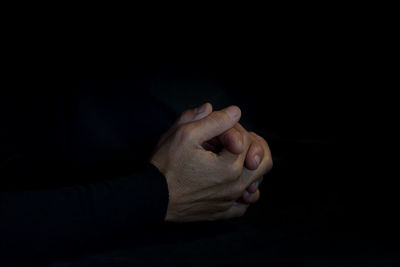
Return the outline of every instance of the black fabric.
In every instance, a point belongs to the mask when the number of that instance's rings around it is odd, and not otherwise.
[[[100,247],[108,243],[110,239],[121,233],[162,222],[165,216],[168,202],[168,188],[164,176],[147,161],[159,137],[169,126],[174,118],[174,114],[167,110],[148,95],[143,87],[138,87],[138,81],[112,82],[105,80],[100,81],[77,81],[52,89],[46,86],[24,91],[14,91],[2,98],[8,106],[3,106],[1,126],[0,199],[0,223],[1,261],[5,264],[24,265],[44,263],[63,258],[74,257],[90,248]]]
[[[48,222],[47,226],[39,227],[36,222],[51,218],[47,217],[30,221],[31,217],[10,217],[2,223],[3,245],[11,239],[18,248],[11,254],[3,248],[1,252],[2,260],[7,255],[16,266],[23,260],[30,266],[39,258],[47,262],[56,261],[50,266],[87,266],[178,265],[245,266],[249,265],[296,266],[398,266],[399,244],[398,196],[394,172],[396,165],[389,153],[375,153],[392,151],[392,141],[371,118],[370,100],[364,106],[358,104],[359,96],[352,98],[349,92],[364,76],[349,84],[335,68],[321,68],[319,64],[302,71],[302,62],[310,61],[307,54],[297,60],[296,68],[289,70],[284,67],[295,52],[282,61],[280,56],[270,67],[263,69],[251,60],[239,61],[229,53],[228,61],[218,65],[206,58],[202,61],[205,70],[217,68],[219,75],[206,75],[200,67],[193,76],[184,63],[176,68],[180,74],[174,77],[172,64],[164,64],[161,71],[168,79],[154,80],[157,88],[154,93],[165,100],[156,100],[147,94],[148,84],[140,79],[102,79],[100,74],[94,79],[71,84],[69,77],[54,77],[45,72],[42,77],[24,80],[23,85],[38,85],[33,87],[13,86],[1,92],[1,154],[1,173],[2,197],[13,205],[1,206],[5,212],[16,214],[12,207],[23,207],[39,214],[56,204],[42,199],[60,189],[53,199],[65,200],[65,190],[74,188],[72,196],[79,197],[93,187],[102,201],[104,185],[113,185],[109,189],[121,188],[128,179],[136,195],[143,196],[147,190],[138,183],[144,177],[153,177],[147,184],[158,183],[159,172],[144,163],[159,135],[169,127],[176,115],[165,103],[173,106],[172,110],[179,112],[211,99],[214,106],[221,107],[232,103],[239,104],[243,111],[242,124],[266,138],[271,148],[275,167],[261,185],[261,201],[250,207],[244,218],[210,223],[178,224],[155,224],[162,215],[162,209],[146,218],[135,213],[135,224],[125,231],[123,221],[105,221],[92,229],[87,222],[81,236],[65,235],[57,227],[68,228],[70,233],[78,233],[77,223],[68,218]],[[138,199],[133,199],[128,202],[99,203],[109,210],[114,203],[117,212]],[[90,217],[81,206],[71,210],[76,220]],[[237,95],[236,100],[231,98],[215,83],[221,80],[227,81],[224,86]],[[30,229],[42,229],[43,236],[34,232],[30,243],[22,242]],[[41,201],[47,209],[42,209],[38,202],[26,202],[40,192]],[[129,69],[132,59],[124,70],[129,77],[142,73]],[[148,206],[159,204],[157,197],[147,202]],[[54,208],[57,217],[69,214]],[[68,240],[64,244],[55,242],[52,237]],[[25,198],[20,202],[14,201],[19,194]],[[16,231],[22,222],[26,230]],[[147,65],[136,63],[142,69],[147,69]],[[84,77],[90,77],[93,73],[85,73]],[[138,211],[131,206],[129,212]],[[42,88],[59,88],[54,91]],[[129,213],[119,213],[121,218]],[[44,86],[38,80],[47,81]],[[163,191],[161,186],[153,189]],[[289,91],[282,87],[295,88]]]

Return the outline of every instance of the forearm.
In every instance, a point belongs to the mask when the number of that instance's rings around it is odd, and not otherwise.
[[[36,260],[51,255],[55,257],[61,257],[89,247],[99,242],[104,242],[109,238],[124,231],[153,223],[159,222],[164,219],[168,201],[168,190],[165,180],[155,167],[148,165],[142,170],[130,176],[102,182],[96,184],[59,188],[50,190],[0,193],[0,214],[1,218],[0,229],[2,251],[6,250],[9,255],[14,253],[19,254],[23,249],[24,255],[28,254]]]

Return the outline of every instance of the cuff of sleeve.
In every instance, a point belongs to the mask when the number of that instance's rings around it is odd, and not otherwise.
[[[169,196],[168,185],[165,177],[152,163],[147,163],[142,169],[138,171],[139,179],[143,179],[143,188],[139,188],[138,192],[138,197],[135,197],[135,201],[139,201],[139,206],[144,208],[142,214],[147,214],[146,218],[149,218],[149,222],[163,222],[165,219],[169,200]]]
[[[136,227],[146,226],[164,221],[166,215],[169,199],[169,195],[167,182],[163,174],[151,163],[148,163],[131,175],[110,181],[110,186],[107,191],[111,194],[101,201],[95,203],[99,204],[95,210],[98,215],[96,221],[105,223],[105,226],[125,230],[133,229]]]

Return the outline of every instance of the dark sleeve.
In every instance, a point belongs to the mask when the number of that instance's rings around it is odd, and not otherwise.
[[[124,232],[147,225],[155,224],[164,220],[168,203],[168,187],[165,179],[158,169],[149,163],[140,170],[129,176],[91,184],[36,191],[10,192],[0,192],[0,230],[1,258],[11,260],[15,264],[21,261],[33,263],[32,262],[55,259],[59,257],[68,257],[79,251],[95,246],[106,244],[112,237]]]

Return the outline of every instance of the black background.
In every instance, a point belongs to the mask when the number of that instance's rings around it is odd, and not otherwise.
[[[338,27],[327,24],[312,27],[308,24],[292,24],[288,28],[278,22],[279,26],[265,29],[247,29],[239,33],[222,28],[211,34],[205,33],[193,34],[193,28],[176,35],[170,33],[139,35],[132,32],[114,36],[97,35],[93,38],[90,32],[74,38],[54,36],[52,43],[24,44],[20,41],[7,73],[15,82],[22,72],[27,79],[21,84],[29,86],[37,81],[69,86],[79,79],[93,79],[128,80],[132,77],[142,77],[154,95],[169,104],[177,113],[207,101],[212,102],[216,109],[233,103],[242,108],[244,126],[263,135],[270,145],[275,165],[261,186],[262,198],[240,219],[212,224],[167,225],[157,229],[148,229],[139,240],[125,240],[121,248],[83,259],[81,264],[94,262],[99,266],[133,263],[230,264],[247,264],[259,262],[296,266],[305,265],[342,266],[343,263],[388,266],[393,263],[398,251],[398,201],[393,164],[389,154],[393,140],[387,132],[386,122],[394,123],[386,109],[390,104],[381,90],[382,82],[379,69],[368,44],[369,38],[361,33],[357,27]],[[76,261],[70,266],[82,266]]]

